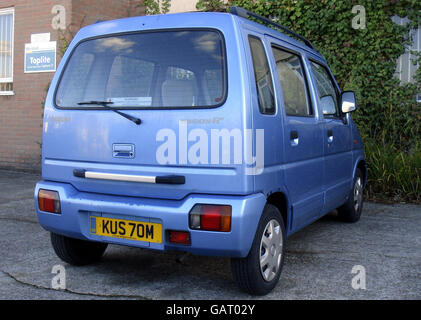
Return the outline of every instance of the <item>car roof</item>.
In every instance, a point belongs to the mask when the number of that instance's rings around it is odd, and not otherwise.
[[[320,59],[324,61],[322,55],[316,50],[311,48],[305,44],[285,34],[267,26],[239,16],[228,13],[214,12],[187,12],[183,13],[178,13],[158,15],[132,17],[106,21],[101,21],[85,27],[80,30],[75,40],[78,42],[84,39],[111,34],[162,29],[187,28],[214,28],[219,26],[223,32],[223,26],[232,25],[233,21],[239,25],[246,28],[251,28],[262,34],[265,34],[284,41],[302,50],[312,54]]]
[[[239,16],[235,16],[235,18],[247,28],[248,27],[257,30],[262,34],[268,35],[279,39],[289,43],[290,44],[316,56],[323,60],[323,56],[316,50],[310,47],[302,42],[291,37],[286,34],[275,29],[248,19]]]

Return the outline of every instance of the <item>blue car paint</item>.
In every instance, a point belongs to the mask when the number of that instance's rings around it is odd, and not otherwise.
[[[35,191],[35,203],[40,224],[49,231],[75,238],[162,250],[180,250],[202,255],[245,257],[249,252],[267,197],[277,192],[286,197],[286,231],[289,236],[344,203],[349,195],[357,166],[365,163],[361,138],[350,115],[346,114],[347,124],[338,119],[325,119],[320,109],[313,76],[309,67],[309,58],[328,66],[323,57],[316,51],[285,35],[254,22],[225,13],[186,13],[180,14],[129,18],[95,24],[81,29],[72,41],[55,74],[45,103],[42,160],[42,181],[37,184]],[[225,103],[219,108],[182,110],[130,110],[131,115],[142,119],[142,126],[137,126],[107,110],[66,110],[55,107],[54,95],[65,66],[73,51],[81,41],[105,35],[157,30],[175,29],[209,28],[221,31],[225,40],[227,65],[228,94]],[[265,129],[265,167],[262,175],[246,175],[247,164],[213,165],[159,165],[155,159],[156,135],[161,128],[177,128],[179,119],[223,119],[223,128]],[[311,99],[315,112],[314,117],[286,117],[280,85],[273,56],[270,49],[272,44],[297,52],[302,56]],[[163,223],[163,230],[185,230],[191,232],[191,246],[172,245],[165,239],[161,245],[119,239],[103,238],[89,234],[89,216],[100,216]],[[263,42],[272,72],[275,91],[276,111],[275,115],[262,115],[259,111],[251,57],[248,42],[248,35],[258,36]],[[194,205],[199,203],[231,205],[233,209],[232,231],[227,233],[190,230],[188,215]],[[100,172],[142,175],[185,175],[187,180],[184,185],[145,184],[94,180],[87,181],[74,176],[73,169],[82,169]],[[59,193],[62,210],[61,216],[39,211],[37,199],[39,189],[55,190]],[[135,144],[136,157],[130,160],[113,157],[113,144]],[[325,141],[326,130],[334,130],[339,142],[331,148]],[[297,147],[291,145],[289,134],[293,129],[299,131],[302,144]],[[189,126],[189,130],[204,127],[194,123]]]
[[[47,230],[73,238],[87,239],[137,247],[143,247],[158,250],[181,250],[200,255],[243,256],[247,255],[253,238],[243,236],[255,233],[255,228],[260,218],[260,210],[265,205],[266,199],[263,194],[255,194],[247,196],[219,196],[192,194],[182,200],[174,200],[152,199],[119,196],[80,192],[71,185],[66,183],[50,182],[39,182],[35,190],[35,198],[40,189],[56,190],[60,193],[61,215],[39,212],[38,218],[41,224]],[[189,230],[188,213],[196,203],[229,204],[233,207],[232,230],[226,233],[206,231],[190,230],[192,246],[177,246],[165,241],[161,244],[119,239],[104,239],[99,236],[90,235],[89,226],[89,216],[98,216],[156,223],[163,223],[164,229],[179,230]]]

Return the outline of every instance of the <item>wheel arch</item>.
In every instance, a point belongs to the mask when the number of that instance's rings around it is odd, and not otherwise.
[[[286,194],[280,191],[273,193],[269,195],[267,199],[267,203],[273,205],[278,208],[281,214],[284,224],[286,232],[288,235],[289,228],[290,216],[289,203],[288,198]]]
[[[366,159],[359,159],[356,163],[353,173],[353,177],[355,177],[356,172],[357,168],[358,170],[359,168],[363,175],[364,188],[366,186],[368,177],[368,173],[367,164],[365,160]]]

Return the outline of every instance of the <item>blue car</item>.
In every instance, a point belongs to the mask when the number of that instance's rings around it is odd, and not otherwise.
[[[35,187],[35,204],[40,225],[51,233],[51,242],[59,258],[72,265],[85,265],[100,260],[109,243],[161,251],[174,250],[200,255],[230,257],[234,279],[241,289],[253,295],[264,295],[271,291],[279,280],[285,256],[286,238],[335,209],[342,221],[355,222],[360,218],[367,175],[362,140],[350,113],[356,109],[355,93],[341,92],[325,60],[309,41],[284,27],[244,9],[233,6],[230,13],[190,13],[137,17],[97,23],[80,30],[71,43],[52,81],[45,105],[42,152],[42,180]]]

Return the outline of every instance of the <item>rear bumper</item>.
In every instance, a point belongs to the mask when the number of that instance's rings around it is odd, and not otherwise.
[[[80,192],[69,184],[45,181],[41,181],[35,187],[35,206],[41,226],[48,231],[74,238],[159,250],[179,250],[201,255],[239,257],[246,257],[251,247],[260,217],[266,202],[264,194],[257,194],[246,196],[190,195],[181,200],[167,200],[117,196]],[[159,244],[122,239],[109,238],[90,234],[89,221],[89,216],[100,216],[118,219],[136,220],[162,224],[163,232],[163,243]],[[188,215],[193,206],[198,203],[205,204],[220,204],[232,206],[232,229],[229,233],[190,230]],[[41,211],[38,206],[37,197],[39,189],[55,190],[59,193],[61,205],[61,214],[53,214]],[[171,244],[166,237],[166,230],[190,231],[191,237],[191,245],[187,246]]]

